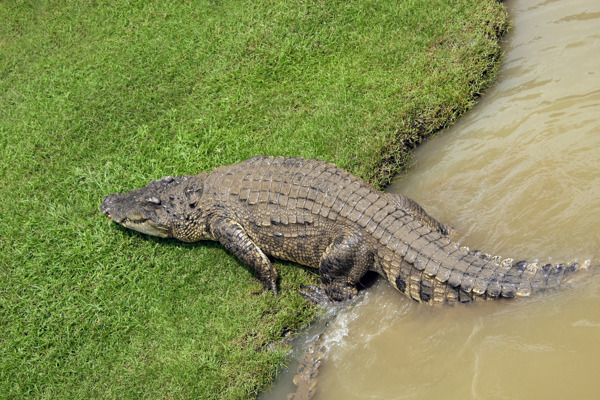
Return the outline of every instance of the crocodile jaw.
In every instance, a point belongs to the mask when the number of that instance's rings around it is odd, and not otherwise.
[[[126,194],[113,194],[106,197],[101,204],[101,212],[112,221],[125,227],[148,235],[166,238],[171,237],[171,229],[167,226],[154,221],[151,217],[152,211],[147,209],[143,209],[141,204],[138,206],[134,201],[130,201]]]
[[[164,238],[170,237],[170,230],[166,227],[157,224],[153,221],[148,219],[142,220],[138,220],[126,219],[119,222],[123,227],[130,229],[149,235]]]

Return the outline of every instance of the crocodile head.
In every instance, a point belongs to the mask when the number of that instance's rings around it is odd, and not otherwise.
[[[202,210],[197,205],[202,194],[204,178],[204,174],[194,176],[167,177],[151,182],[146,186],[126,193],[115,193],[104,198],[101,205],[101,212],[111,220],[127,228],[149,235],[165,238],[173,237],[185,241],[194,241],[206,238],[207,234],[202,221]]]

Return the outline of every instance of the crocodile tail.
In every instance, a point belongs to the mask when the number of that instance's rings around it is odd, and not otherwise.
[[[577,271],[583,268],[578,264],[541,264],[537,262],[520,261],[516,262],[510,258],[492,257],[479,251],[471,251],[465,247],[460,248],[455,244],[456,250],[450,254],[439,252],[435,255],[444,254],[443,259],[435,256],[429,259],[419,257],[412,263],[404,263],[393,282],[398,289],[417,301],[432,303],[463,302],[501,298],[525,297],[537,292],[561,286]]]
[[[495,295],[499,293],[504,297],[511,297],[512,294],[519,296],[528,296],[536,292],[558,287],[565,283],[574,272],[580,269],[580,265],[576,263],[569,265],[561,263],[559,264],[546,264],[542,265],[536,262],[521,261],[513,263],[511,259],[506,259],[499,263],[509,265],[508,271],[504,276],[501,282],[497,279],[490,282],[487,291],[488,295]]]
[[[453,270],[448,280],[449,287],[459,295],[452,294],[448,299],[476,299],[480,297],[485,299],[502,298],[525,297],[537,292],[558,287],[565,283],[574,272],[580,269],[580,265],[576,263],[569,265],[561,263],[557,264],[541,264],[537,262],[515,261],[511,258],[492,257],[477,251],[468,251],[461,264],[470,263],[466,270],[460,266]]]

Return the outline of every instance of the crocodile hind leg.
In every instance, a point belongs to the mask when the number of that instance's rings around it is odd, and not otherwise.
[[[257,273],[265,291],[272,290],[275,295],[277,295],[277,289],[276,285],[277,277],[277,272],[268,258],[259,247],[255,244],[241,225],[232,219],[224,217],[219,217],[212,221],[210,228],[212,234],[226,249],[232,253],[244,264],[252,268]]]
[[[311,291],[302,291],[301,293],[308,299],[314,302],[319,303],[329,301],[342,301],[350,299],[358,293],[357,284],[364,275],[373,265],[374,259],[373,255],[368,249],[361,236],[353,233],[351,234],[338,236],[327,248],[321,258],[319,270],[321,276],[322,288],[308,287]]]

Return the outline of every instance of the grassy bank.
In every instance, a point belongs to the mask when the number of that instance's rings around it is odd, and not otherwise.
[[[316,157],[336,163],[381,187],[406,163],[408,151],[429,134],[451,123],[470,106],[493,77],[500,53],[496,41],[507,23],[500,5],[492,0],[364,1],[117,1],[0,1],[0,398],[202,398],[245,399],[267,386],[286,356],[279,338],[310,320],[316,311],[295,292],[300,285],[317,280],[313,271],[278,262],[280,295],[265,294],[252,274],[215,243],[187,244],[150,238],[115,227],[98,212],[104,195],[141,186],[153,178],[191,173],[242,160],[256,154]]]

